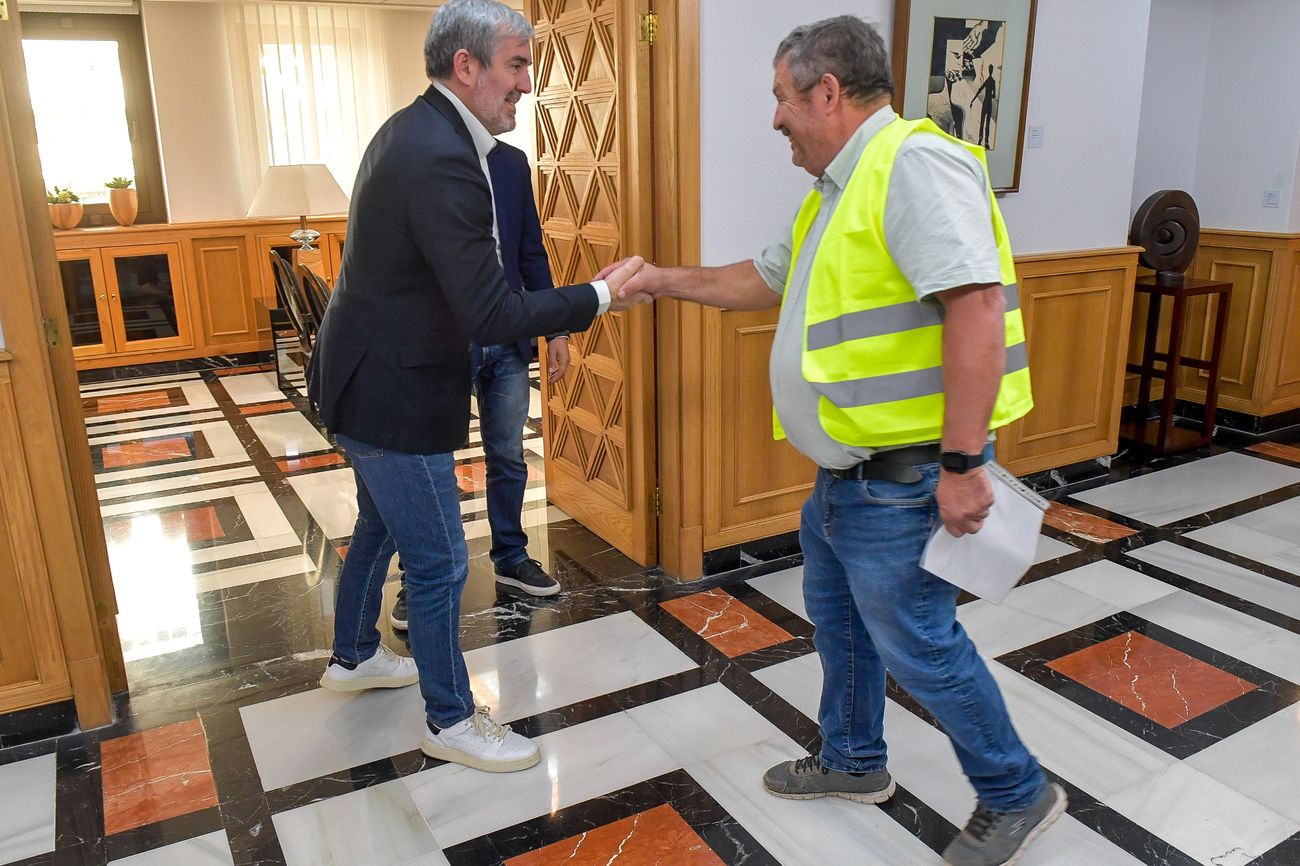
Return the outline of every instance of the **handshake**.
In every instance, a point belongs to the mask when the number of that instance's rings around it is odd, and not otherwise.
[[[611,301],[609,310],[617,312],[629,309],[636,305],[651,303],[664,289],[661,278],[663,270],[645,262],[641,256],[631,256],[621,261],[608,265],[595,276],[592,280],[605,280],[610,292]]]

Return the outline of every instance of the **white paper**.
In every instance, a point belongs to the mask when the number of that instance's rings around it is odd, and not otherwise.
[[[985,600],[999,604],[1032,565],[1047,503],[1022,485],[1001,467],[989,463],[989,475],[993,486],[994,504],[978,533],[954,537],[941,525],[929,541],[922,557],[922,567],[943,579]]]

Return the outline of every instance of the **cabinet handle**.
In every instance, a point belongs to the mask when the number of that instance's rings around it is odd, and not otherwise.
[[[116,294],[112,294],[111,297],[113,300],[117,300],[117,296],[118,297]]]
[[[99,295],[99,300],[106,300],[107,296],[104,294]]]

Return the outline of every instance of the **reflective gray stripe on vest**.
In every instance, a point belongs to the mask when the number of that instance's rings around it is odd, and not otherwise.
[[[936,299],[931,303],[912,301],[850,313],[812,325],[807,330],[807,351],[815,351],[831,347],[849,341],[903,332],[943,324],[943,308]],[[1016,284],[1003,287],[1008,312],[1019,308],[1019,299]]]
[[[832,383],[812,383],[816,389],[838,407],[847,409],[939,394],[943,393],[943,376],[942,367],[933,367],[925,369]],[[1028,367],[1027,348],[1023,341],[1006,349],[1005,374],[1010,374]]]

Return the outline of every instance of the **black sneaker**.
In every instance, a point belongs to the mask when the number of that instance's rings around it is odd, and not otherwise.
[[[1055,822],[1066,809],[1067,799],[1064,790],[1056,784],[1049,784],[1038,800],[1026,809],[1013,812],[996,812],[978,807],[963,831],[949,845],[943,854],[944,862],[953,866],[1010,866],[1018,861],[1030,843]]]
[[[402,585],[397,594],[390,616],[390,622],[394,630],[399,631],[408,631],[406,588]]]
[[[830,796],[867,804],[879,804],[890,798],[895,790],[895,783],[885,769],[858,774],[854,774],[831,770],[822,766],[819,755],[810,755],[800,759],[784,762],[771,768],[764,776],[764,786],[769,793],[785,799],[808,800]]]
[[[540,597],[553,596],[561,591],[560,584],[543,569],[537,560],[526,559],[504,570],[496,569],[496,580],[499,584],[521,590],[531,595]]]

